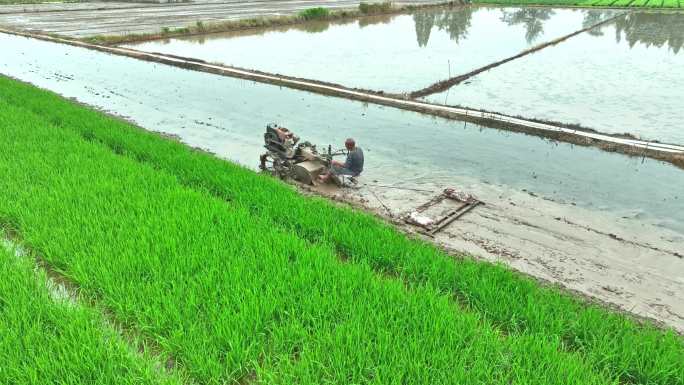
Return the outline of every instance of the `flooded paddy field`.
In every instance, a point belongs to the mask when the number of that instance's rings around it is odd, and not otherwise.
[[[224,158],[255,168],[262,149],[262,136],[265,123],[276,121],[290,128],[306,140],[322,144],[341,144],[346,136],[354,136],[366,152],[367,165],[360,192],[348,192],[349,198],[381,210],[380,200],[396,215],[422,203],[445,187],[454,186],[476,195],[487,204],[451,227],[439,240],[446,247],[470,251],[475,255],[495,260],[646,316],[653,317],[683,330],[684,307],[677,299],[684,295],[684,284],[679,273],[684,262],[677,252],[684,250],[684,200],[676,186],[684,186],[684,173],[672,166],[655,161],[610,154],[594,149],[549,142],[540,138],[504,132],[461,122],[441,120],[413,113],[165,66],[72,47],[0,34],[0,43],[7,54],[0,57],[0,72],[125,117],[150,130],[177,136],[190,145],[207,149]]]
[[[628,133],[644,139],[675,143],[684,143],[684,109],[681,102],[684,96],[684,13],[634,12],[596,30],[576,36],[556,46],[550,47],[478,75],[444,92],[426,97],[429,101],[444,104],[459,105],[514,115],[577,124],[603,132],[617,134]]]
[[[38,31],[72,37],[86,37],[98,35],[111,35],[159,32],[162,27],[178,28],[194,25],[197,21],[214,22],[233,20],[262,16],[292,15],[311,7],[325,7],[331,9],[356,8],[360,2],[356,0],[250,0],[246,1],[232,0],[199,0],[188,3],[163,3],[99,2],[15,5],[0,5],[0,25],[26,31]],[[409,0],[393,2],[397,5],[412,4],[433,4],[435,0]]]
[[[406,15],[370,17],[342,24],[325,22],[310,24],[292,28],[206,35],[145,42],[125,46],[139,50],[196,58],[201,60],[285,75],[335,83],[350,87],[385,91],[395,93],[408,92],[428,86],[438,81],[479,68],[514,55],[532,47],[564,36],[618,14],[614,11],[564,9],[467,6],[463,7],[425,10]]]
[[[679,204],[678,191],[667,191],[668,180],[684,180],[681,171],[660,162],[607,154],[596,150],[552,143],[538,138],[425,116],[419,114],[332,98],[245,81],[199,73],[31,39],[0,34],[0,43],[13,53],[0,61],[0,72],[48,89],[57,89],[59,93],[118,114],[131,117],[145,127],[190,137],[212,133],[226,133],[226,139],[252,142],[252,146],[233,146],[230,159],[252,166],[257,163],[253,152],[262,145],[261,133],[266,123],[276,121],[301,132],[301,136],[319,143],[329,141],[340,143],[349,135],[363,137],[370,149],[389,161],[400,153],[413,165],[453,168],[454,173],[519,188],[534,186],[530,191],[551,199],[601,209],[623,209],[627,207],[650,207],[650,214],[666,217],[671,215],[670,204]],[[608,169],[624,167],[625,171],[611,171],[613,180],[624,181],[618,190],[613,184],[597,183]],[[672,224],[684,231],[684,210]],[[208,138],[204,144],[199,136],[194,144],[203,147],[211,144],[216,138]],[[566,166],[570,161],[578,168],[585,161],[583,172],[576,172]],[[541,159],[557,158],[558,164],[539,164]],[[654,177],[650,183],[636,183],[646,177]],[[613,199],[619,191],[625,192],[624,199]],[[406,174],[408,181],[417,176]],[[586,191],[586,186],[594,186],[594,190]]]

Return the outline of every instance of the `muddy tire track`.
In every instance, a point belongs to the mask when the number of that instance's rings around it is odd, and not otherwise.
[[[629,244],[631,245],[648,249],[676,257],[680,259],[684,259],[684,255],[678,251],[674,251],[661,248],[652,245],[648,243],[643,243],[626,239],[620,236],[613,233],[609,233],[601,231],[591,227],[576,223],[565,218],[557,217],[556,220],[561,221],[567,224],[581,228],[586,230],[612,239],[619,242]]]

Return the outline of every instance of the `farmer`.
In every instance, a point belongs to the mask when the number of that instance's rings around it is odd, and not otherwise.
[[[326,183],[331,176],[346,175],[354,177],[360,175],[363,170],[364,162],[364,157],[362,149],[356,146],[355,140],[352,137],[345,140],[345,147],[348,151],[347,157],[344,163],[338,161],[332,160],[330,169],[327,173],[323,174],[319,177],[319,181]]]

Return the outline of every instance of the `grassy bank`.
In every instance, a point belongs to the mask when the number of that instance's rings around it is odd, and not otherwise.
[[[27,259],[17,257],[8,249],[0,245],[0,384],[60,384],[69,385],[92,384],[180,384],[179,379],[163,377],[153,369],[151,363],[134,355],[124,343],[113,333],[102,329],[103,321],[98,313],[52,297],[49,293],[46,277],[43,273],[34,271],[34,265]]]
[[[376,3],[361,3],[357,9],[332,10],[321,7],[306,9],[294,15],[282,16],[267,16],[217,22],[206,22],[198,21],[193,24],[177,28],[162,28],[159,32],[118,35],[101,35],[84,38],[80,40],[90,43],[105,45],[113,45],[136,42],[202,34],[237,31],[249,29],[275,27],[300,24],[310,21],[336,21],[351,20],[366,16],[403,13],[420,9],[460,5],[464,3],[460,1],[447,1],[439,3],[422,5],[410,5],[400,6],[394,5],[390,2]]]
[[[684,384],[684,345],[676,335],[653,328],[547,288],[501,267],[464,259],[455,260],[423,242],[412,241],[370,216],[334,206],[323,200],[302,198],[286,185],[76,105],[43,91],[4,78],[0,80],[0,120],[5,134],[0,139],[0,217],[23,236],[30,245],[124,321],[155,339],[199,380],[210,383],[255,377],[270,383],[397,383],[563,383]]]

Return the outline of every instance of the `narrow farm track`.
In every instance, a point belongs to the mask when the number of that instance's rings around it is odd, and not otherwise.
[[[269,17],[287,15],[294,15],[303,10],[314,7],[325,7],[332,10],[356,9],[360,2],[353,0],[317,0],[221,1],[201,1],[185,3],[142,4],[79,3],[68,4],[0,5],[0,25],[21,29],[74,37],[90,37],[100,35],[121,35],[147,33],[158,33],[163,27],[174,28],[186,27],[200,21],[206,24],[259,17]],[[431,0],[394,1],[397,6],[410,5],[428,5],[436,3]]]
[[[318,0],[308,0],[296,1],[286,0],[282,1],[266,0],[221,0],[217,1],[207,0],[202,0],[189,3],[175,2],[163,3],[103,2],[99,3],[93,2],[56,3],[16,4],[0,5],[0,14],[15,13],[35,13],[68,12],[116,10],[153,9],[157,8],[168,9],[183,9],[183,7],[196,7],[200,5],[223,6],[250,7],[256,7],[266,5],[272,5],[287,6],[289,3],[296,6],[308,6],[313,7],[329,5],[329,2],[322,2]],[[359,2],[352,0],[335,1],[341,6],[356,6]]]
[[[276,264],[287,271],[272,274],[288,284],[279,288],[301,300],[318,291],[329,292],[325,285],[293,285],[291,274],[301,267],[297,250],[316,250],[310,262],[324,260],[325,282],[348,282],[344,274],[352,272],[365,283],[378,280],[371,272],[359,273],[358,266],[372,266],[376,272],[397,275],[416,289],[407,294],[400,283],[391,304],[402,308],[405,296],[417,296],[431,304],[429,311],[452,328],[453,312],[486,335],[503,330],[509,336],[502,340],[508,347],[522,343],[530,335],[539,347],[530,352],[533,363],[540,364],[535,352],[543,352],[564,366],[583,362],[584,376],[604,372],[623,383],[681,384],[684,374],[679,364],[684,354],[684,346],[676,336],[636,325],[631,321],[537,285],[502,268],[466,260],[453,260],[422,243],[411,241],[370,217],[335,207],[323,201],[303,199],[283,185],[220,160],[69,103],[53,95],[3,79],[0,95],[6,105],[0,111],[7,128],[22,124],[51,127],[46,130],[18,132],[16,137],[29,142],[0,142],[3,149],[13,146],[14,151],[0,152],[10,164],[23,164],[28,167],[13,167],[0,193],[18,198],[20,202],[0,204],[0,215],[9,215],[28,240],[41,251],[53,250],[45,256],[66,269],[86,290],[96,290],[122,318],[135,322],[161,340],[160,346],[174,346],[172,353],[195,371],[193,376],[202,379],[223,378],[230,373],[210,370],[218,346],[216,338],[229,338],[224,329],[217,335],[194,328],[189,342],[172,336],[176,327],[197,321],[197,314],[190,312],[185,320],[168,298],[191,298],[225,292],[204,293],[202,287],[230,288],[225,285],[253,283],[227,281],[203,282],[201,286],[183,284],[187,278],[215,274],[204,270],[215,263],[224,266],[213,252],[232,261],[226,250],[244,250],[225,221],[241,227],[240,234],[250,234],[254,225],[259,235],[249,242],[262,242],[263,250],[278,250],[281,242],[292,246],[286,259]],[[444,297],[445,304],[433,301],[424,286],[460,296],[468,310],[464,312]],[[231,361],[242,377],[253,372],[277,377],[292,371],[270,367],[250,368],[241,366],[239,361]],[[135,283],[141,279],[143,284],[159,279],[180,286],[163,296]],[[248,254],[240,272],[230,268],[221,275],[249,274],[251,263],[271,271],[257,255]],[[90,229],[78,240],[49,233],[53,227]],[[350,346],[338,341],[317,352],[318,359],[328,363],[326,357]],[[149,249],[144,259],[119,264],[107,254],[135,255]],[[169,192],[191,206],[187,212],[168,202]],[[358,306],[364,317],[381,321],[349,298],[342,300],[344,306]],[[87,176],[90,163],[97,162],[103,181]],[[528,383],[560,383],[538,372]],[[218,313],[204,311],[202,324],[210,328]],[[197,342],[211,346],[205,355],[192,355]],[[402,365],[402,352],[389,353],[392,362]],[[161,324],[154,320],[166,314],[176,321]],[[61,194],[69,197],[61,207],[52,207]],[[70,261],[59,255],[58,250],[72,250]],[[342,252],[351,263],[340,264],[336,252]],[[324,315],[317,308],[295,313]],[[15,111],[29,121],[9,120]],[[423,358],[433,351],[417,344]],[[175,241],[170,249],[163,244],[175,240],[193,240],[191,244]],[[452,364],[468,358],[454,352]],[[96,248],[97,244],[117,245],[114,250]],[[144,239],[155,239],[155,247],[144,246]],[[100,266],[91,266],[93,255],[99,255]],[[128,290],[143,290],[130,301]],[[365,228],[363,236],[350,236],[359,228]],[[266,297],[281,300],[274,292],[266,291]],[[289,304],[296,309],[304,305],[298,300]],[[30,177],[20,171],[37,168]],[[405,346],[406,340],[393,342],[391,346]],[[189,215],[196,219],[190,224],[182,224]],[[499,374],[484,372],[496,376],[488,383],[498,383]],[[140,271],[150,272],[141,277],[130,275]],[[53,168],[63,170],[62,175],[51,174]],[[144,309],[153,304],[159,314]],[[180,256],[200,254],[188,261]],[[297,347],[299,357],[310,358]],[[636,356],[632,346],[643,347]],[[528,370],[515,365],[507,370]],[[120,216],[126,212],[136,213],[134,217]],[[153,216],[144,213],[156,206]],[[592,383],[587,376],[578,383]],[[189,249],[178,255],[175,248]],[[274,354],[283,356],[284,351],[275,349]],[[448,343],[439,350],[451,351]],[[201,204],[201,213],[191,208]],[[121,275],[110,276],[112,269]]]

